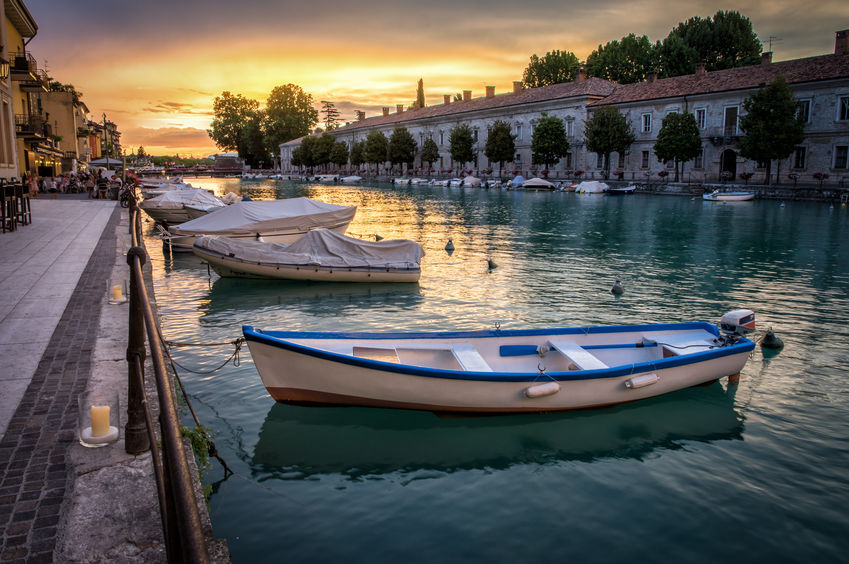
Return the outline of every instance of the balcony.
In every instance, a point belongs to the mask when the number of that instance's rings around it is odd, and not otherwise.
[[[740,141],[742,135],[738,128],[731,126],[733,127],[716,127],[706,130],[704,135],[714,146],[723,146],[735,144]]]
[[[37,116],[24,114],[16,114],[15,118],[16,136],[31,140],[40,140],[48,138],[51,133],[51,127],[41,116]]]
[[[10,54],[11,58],[11,63],[10,67],[12,79],[17,81],[35,79],[38,70],[36,60],[31,54],[24,52],[20,52],[15,54]]]

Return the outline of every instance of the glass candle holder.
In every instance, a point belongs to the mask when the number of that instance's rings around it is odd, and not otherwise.
[[[120,435],[120,403],[118,394],[104,394],[94,393],[80,398],[79,421],[78,426],[80,443],[87,447],[100,447],[109,445],[117,441]]]
[[[124,303],[128,300],[127,295],[127,283],[126,279],[109,279],[107,289],[110,304],[120,304]]]

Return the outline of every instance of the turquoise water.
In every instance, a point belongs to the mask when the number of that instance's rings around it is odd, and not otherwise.
[[[216,536],[226,538],[235,562],[612,562],[848,562],[849,500],[849,387],[846,382],[849,295],[849,209],[816,203],[778,202],[713,203],[684,197],[608,196],[497,191],[443,187],[327,186],[293,183],[198,179],[193,184],[265,198],[304,196],[359,207],[351,235],[414,238],[426,248],[420,285],[311,284],[220,279],[193,256],[170,256],[148,238],[164,335],[168,340],[205,343],[237,338],[244,322],[263,328],[299,330],[405,330],[514,328],[701,320],[716,322],[724,312],[741,307],[756,310],[760,330],[771,326],[787,345],[780,354],[766,357],[758,346],[735,387],[719,383],[617,408],[569,413],[445,419],[429,413],[353,408],[309,408],[276,404],[268,396],[245,348],[239,368],[231,365],[207,375],[180,372],[200,419],[214,432],[217,449],[237,474],[226,479],[214,460],[205,475],[213,490],[209,505]],[[231,351],[231,347],[175,349],[175,360],[194,369],[215,369]],[[616,277],[622,278],[626,294],[614,297],[608,290]],[[450,237],[457,249],[450,256],[443,248]],[[488,271],[487,256],[499,265]]]

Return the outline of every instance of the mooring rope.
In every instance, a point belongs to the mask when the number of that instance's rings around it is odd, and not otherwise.
[[[165,341],[158,326],[157,331],[164,353],[167,357],[185,402],[197,427],[203,435],[206,442],[209,455],[215,457],[225,470],[225,478],[235,473],[218,453],[216,445],[209,435],[206,429],[200,422],[195,412],[178,372],[177,367],[189,372],[201,375],[206,375],[221,369],[232,360],[235,367],[240,365],[239,354],[245,338],[241,337],[226,342],[206,343],[184,343],[173,341]],[[213,346],[222,346],[225,345],[233,345],[236,349],[224,362],[212,370],[204,371],[199,371],[186,368],[175,361],[170,353],[170,347]]]

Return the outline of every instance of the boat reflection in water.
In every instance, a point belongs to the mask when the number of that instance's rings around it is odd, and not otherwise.
[[[505,468],[520,464],[541,464],[571,460],[590,461],[609,458],[630,458],[641,459],[657,449],[676,449],[685,441],[741,440],[744,418],[734,407],[735,385],[726,391],[718,381],[706,386],[687,389],[660,397],[604,409],[528,415],[440,418],[429,412],[369,408],[305,407],[277,403],[272,406],[262,426],[252,459],[254,474],[265,478],[298,479],[321,474],[339,474],[352,479],[401,471],[433,470],[449,472],[460,469]]]
[[[219,278],[212,283],[207,300],[200,300],[199,311],[201,317],[221,315],[228,316],[250,312],[252,316],[261,314],[263,310],[278,309],[282,306],[294,309],[304,309],[314,316],[339,315],[342,310],[358,310],[374,308],[408,309],[418,307],[423,299],[419,283],[372,284],[368,283],[340,283]]]

